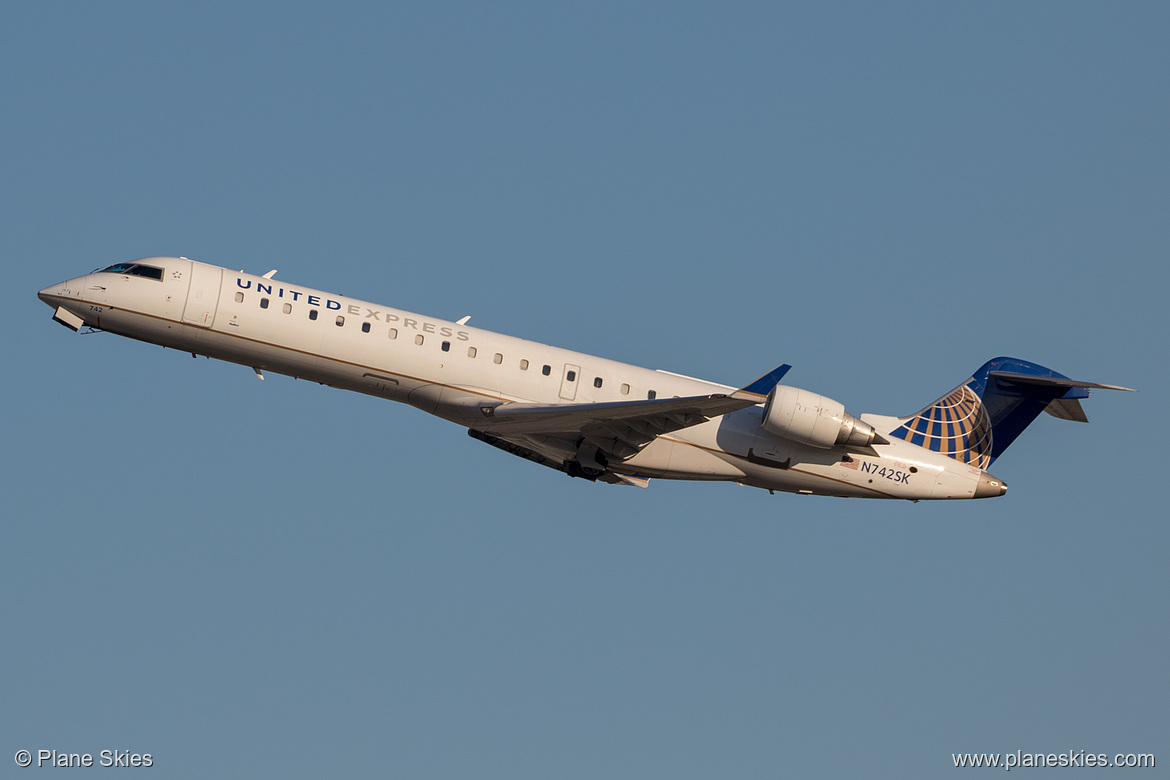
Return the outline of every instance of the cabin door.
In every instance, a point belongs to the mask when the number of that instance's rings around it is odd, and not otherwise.
[[[191,268],[191,278],[186,302],[182,318],[182,322],[208,328],[212,325],[217,308],[222,278],[223,269],[192,261]]]

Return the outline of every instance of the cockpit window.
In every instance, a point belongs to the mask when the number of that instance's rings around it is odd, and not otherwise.
[[[158,280],[162,279],[163,268],[161,268],[133,263],[120,263],[99,270],[98,273],[114,273],[126,275],[137,276]]]

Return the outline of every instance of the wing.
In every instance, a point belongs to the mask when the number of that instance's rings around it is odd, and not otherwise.
[[[490,435],[494,438],[528,444],[546,437],[557,440],[557,444],[571,444],[574,451],[579,450],[583,442],[593,446],[609,460],[618,461],[631,457],[660,435],[695,425],[730,412],[760,404],[791,367],[783,365],[734,393],[676,398],[585,404],[534,404],[510,403],[481,409],[484,417],[473,429]]]

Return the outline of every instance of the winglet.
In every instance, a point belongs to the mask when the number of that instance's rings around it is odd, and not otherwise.
[[[752,400],[758,403],[763,402],[771,391],[781,380],[792,367],[788,364],[782,364],[780,366],[732,394],[731,397],[742,400]]]

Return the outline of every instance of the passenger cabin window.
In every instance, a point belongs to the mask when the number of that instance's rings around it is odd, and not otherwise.
[[[235,302],[240,303],[244,302],[244,293],[237,291],[234,296]]]
[[[422,345],[424,342],[424,337],[421,333],[415,336],[415,345]]]
[[[542,374],[548,377],[551,373],[551,366],[546,364],[542,368]]]
[[[647,396],[648,400],[654,400],[656,397],[656,391],[654,390],[649,390]]]
[[[362,322],[362,333],[369,333],[371,329],[371,324],[368,322]]]
[[[451,345],[449,341],[443,341],[441,344],[441,350],[444,352],[449,352]]]
[[[137,276],[161,281],[162,277],[163,269],[158,267],[143,265],[135,263],[121,263],[99,270],[98,273],[113,273],[131,276]]]
[[[467,353],[469,358],[475,358],[477,354],[477,349],[474,347],[469,347]]]
[[[602,378],[596,377],[593,384],[595,388],[601,388],[603,384]]]
[[[496,364],[501,364],[503,361],[503,355],[500,353],[495,353],[493,357],[493,362]]]
[[[526,359],[521,359],[519,363],[520,370],[527,370],[529,366],[529,361]]]
[[[309,320],[317,320],[319,312],[315,309],[309,309]]]
[[[338,315],[335,320],[335,324],[340,327],[344,325],[345,319],[343,315]]]
[[[397,328],[390,328],[388,335],[390,339],[396,339],[398,334]]]
[[[287,302],[283,304],[282,310],[284,314],[291,314],[292,310],[292,304]]]
[[[269,308],[269,298],[262,298],[260,301],[260,308],[265,309]]]
[[[624,395],[628,395],[630,391],[630,387],[628,383],[622,383],[620,389],[621,393]]]

